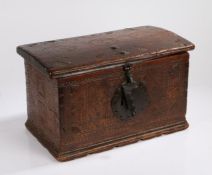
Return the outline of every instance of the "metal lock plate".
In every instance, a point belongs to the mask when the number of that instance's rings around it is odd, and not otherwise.
[[[111,102],[112,109],[115,115],[120,117],[120,119],[124,120],[135,116],[140,112],[144,110],[149,103],[149,99],[146,87],[145,87],[144,83],[134,81],[132,76],[130,72],[131,66],[130,64],[126,64],[123,68],[125,74],[126,82],[122,83],[121,87],[116,90]]]

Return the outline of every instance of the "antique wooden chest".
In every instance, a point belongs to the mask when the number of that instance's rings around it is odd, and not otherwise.
[[[26,126],[31,132],[53,155],[57,160],[64,161],[83,156],[92,153],[110,149],[119,146],[177,131],[187,128],[188,124],[185,118],[186,110],[188,73],[189,57],[188,50],[194,49],[194,45],[185,39],[169,31],[160,28],[149,26],[130,28],[122,30],[71,38],[24,45],[17,47],[17,52],[24,57],[25,62],[27,93],[27,102],[28,118],[26,122]]]

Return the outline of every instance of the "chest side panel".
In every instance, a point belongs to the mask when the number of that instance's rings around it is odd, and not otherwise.
[[[99,70],[95,72],[62,79],[59,79],[59,91],[61,130],[61,142],[63,151],[76,150],[105,142],[122,138],[135,134],[142,133],[162,127],[185,121],[187,90],[188,64],[189,53],[182,53],[180,54],[165,57],[155,60],[143,62],[139,62],[132,64],[132,68],[131,72],[135,81],[139,82],[143,82],[147,89],[147,92],[149,96],[149,104],[141,113],[137,113],[135,117],[123,121],[113,113],[111,106],[111,101],[115,92],[121,85],[126,80],[121,66],[112,67],[109,69]]]
[[[27,93],[27,108],[28,118],[26,124],[27,128],[36,136],[37,136],[42,143],[48,147],[54,152],[58,149],[58,146],[60,141],[59,118],[58,119],[59,114],[58,105],[58,93],[57,84],[56,80],[49,79],[49,77],[44,74],[37,69],[26,61],[25,62],[26,77]]]

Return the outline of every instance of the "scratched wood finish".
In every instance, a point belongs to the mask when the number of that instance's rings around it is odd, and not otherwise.
[[[90,70],[97,67],[106,65],[122,63],[126,61],[153,59],[155,57],[174,53],[182,51],[186,51],[194,48],[193,44],[185,39],[169,31],[157,27],[147,26],[142,27],[130,28],[122,30],[114,31],[91,35],[58,40],[54,40],[50,41],[19,46],[17,49],[18,53],[27,59],[28,61],[37,66],[43,71],[47,73],[52,77],[66,76],[70,73],[82,70]]]
[[[151,27],[139,27],[141,28],[129,29],[88,36],[49,42],[35,44],[31,44],[18,47],[18,51],[25,59],[26,80],[27,88],[27,104],[28,118],[26,124],[27,127],[32,133],[52,154],[58,161],[66,161],[92,153],[98,152],[142,140],[182,130],[189,127],[185,117],[186,112],[189,56],[187,51],[194,48],[194,45],[188,41],[168,31],[162,29]],[[111,100],[116,90],[125,80],[122,66],[127,63],[131,63],[131,73],[135,81],[144,83],[147,89],[150,103],[142,112],[133,117],[123,121],[113,113],[111,106]],[[74,52],[72,48],[77,48]],[[87,43],[92,44],[85,46]],[[103,41],[100,45],[99,41]],[[70,43],[70,51],[68,48]]]

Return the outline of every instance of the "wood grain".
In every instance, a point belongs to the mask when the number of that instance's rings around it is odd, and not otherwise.
[[[141,27],[131,28],[91,35],[51,41],[30,44],[19,46],[17,49],[18,53],[30,62],[31,62],[51,77],[58,77],[70,75],[77,72],[84,71],[89,71],[101,67],[123,63],[129,61],[152,59],[156,59],[160,56],[168,55],[179,52],[190,50],[194,48],[194,45],[190,42],[174,33],[161,28],[149,26],[143,26]]]
[[[159,28],[151,27],[139,27],[137,28],[129,29],[69,39],[26,45],[18,47],[18,51],[25,59],[26,80],[27,92],[27,104],[28,118],[26,122],[26,126],[31,132],[50,152],[57,160],[62,161],[69,160],[89,154],[106,150],[131,143],[182,130],[187,128],[188,124],[185,117],[186,113],[189,58],[188,50],[194,48],[193,44],[171,32]],[[148,100],[148,105],[140,112],[133,117],[123,120],[112,110],[111,102],[115,93],[122,85],[126,80],[126,75],[123,70],[124,64],[130,64],[131,68],[130,73],[136,83],[142,82],[146,89]]]

